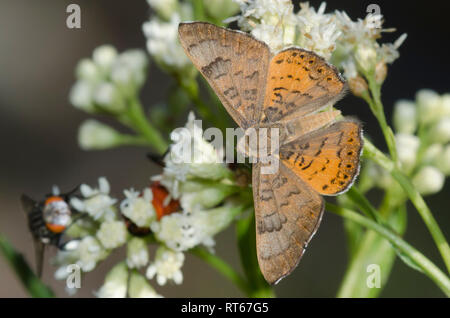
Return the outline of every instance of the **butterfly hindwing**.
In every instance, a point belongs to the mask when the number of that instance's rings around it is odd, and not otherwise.
[[[305,250],[306,246],[318,228],[324,208],[324,203],[322,197],[281,164],[277,173],[271,174],[261,174],[261,164],[255,164],[253,168],[253,189],[255,205],[256,236],[258,260],[262,274],[269,283],[274,284],[287,275],[297,266]]]
[[[359,171],[359,164],[361,151],[363,142],[362,137],[362,129],[359,122],[348,120],[343,120],[334,123],[326,127],[307,134],[280,147],[280,157],[282,162],[298,176],[307,183],[315,190],[324,195],[335,195],[341,193],[349,188],[353,182]]]
[[[266,82],[266,76],[270,55],[270,51],[267,45],[245,33],[221,28],[209,23],[199,22],[180,23],[179,30],[180,41],[186,53],[214,90],[225,107],[238,125],[245,129],[259,122],[264,95],[264,89]]]

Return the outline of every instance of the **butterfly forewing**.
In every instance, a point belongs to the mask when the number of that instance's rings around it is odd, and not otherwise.
[[[236,122],[244,129],[254,125],[259,121],[264,95],[268,65],[270,57],[270,51],[267,45],[242,32],[228,30],[208,23],[198,22],[180,23],[179,32],[180,41],[185,51],[196,67],[203,75],[214,89],[222,103]]]
[[[266,280],[272,285],[290,273],[297,266],[306,247],[319,225],[324,207],[324,202],[320,195],[281,164],[277,174],[262,174],[260,164],[256,164],[253,168],[253,189],[255,204],[256,236],[258,260],[261,270]]]
[[[289,120],[293,118],[297,118],[311,113],[317,111],[329,102],[337,99],[343,94],[345,85],[336,69],[314,53],[298,48],[290,48],[279,53],[272,58],[269,66],[263,111],[261,119],[262,123],[272,123]]]

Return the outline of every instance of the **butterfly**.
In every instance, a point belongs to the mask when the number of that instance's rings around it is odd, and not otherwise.
[[[279,167],[275,173],[265,174],[260,172],[266,163],[258,162],[252,165],[252,182],[255,213],[257,256],[261,271],[267,282],[273,285],[289,274],[298,264],[308,244],[318,228],[324,211],[324,200],[322,195],[336,195],[345,191],[351,186],[359,172],[360,157],[363,143],[361,124],[355,120],[343,118],[338,111],[326,107],[344,96],[346,89],[346,82],[335,68],[315,53],[296,47],[287,48],[273,55],[267,45],[246,33],[216,26],[205,22],[189,22],[179,24],[179,39],[185,52],[213,89],[226,109],[239,126],[245,130],[250,128],[275,127],[280,128]]]

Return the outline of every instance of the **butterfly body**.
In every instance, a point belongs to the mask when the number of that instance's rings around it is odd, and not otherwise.
[[[202,22],[180,23],[179,30],[180,41],[186,53],[214,90],[224,106],[240,127],[245,131],[253,129],[258,132],[263,128],[278,128],[278,146],[269,150],[274,151],[274,158],[280,162],[276,172],[265,173],[267,162],[260,160],[253,166],[252,184],[254,197],[257,251],[260,268],[268,283],[275,283],[290,273],[297,265],[307,245],[319,226],[324,209],[323,195],[336,195],[350,188],[359,171],[359,162],[362,146],[362,129],[358,121],[342,118],[339,112],[329,107],[346,93],[346,84],[336,68],[314,53],[295,47],[273,54],[266,44],[245,33],[231,30]],[[266,144],[270,144],[271,137],[268,132]],[[252,153],[258,159],[262,159],[258,152]]]

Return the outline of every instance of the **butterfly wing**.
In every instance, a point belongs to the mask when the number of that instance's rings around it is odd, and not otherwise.
[[[255,204],[256,236],[258,260],[262,274],[270,284],[274,284],[290,273],[298,265],[307,245],[316,231],[320,223],[324,208],[324,201],[320,195],[281,164],[277,173],[271,174],[261,174],[261,164],[255,164],[253,168],[253,188]]]
[[[266,77],[270,56],[270,51],[267,45],[245,33],[222,28],[209,23],[199,22],[179,23],[179,35],[180,41],[186,53],[214,90],[227,110],[240,127],[245,129],[257,123],[261,114],[266,82]]]
[[[340,76],[336,68],[314,53],[298,48],[290,48],[280,52],[271,59],[268,71],[267,82],[263,111],[260,119],[262,123],[270,123],[283,122],[287,121],[316,112],[330,102],[338,100],[345,92],[345,82]]]
[[[280,147],[280,157],[283,164],[290,169],[298,176],[315,190],[324,195],[335,195],[343,192],[349,188],[358,174],[361,151],[363,146],[362,131],[360,123],[349,120],[342,120],[334,123],[326,127],[309,133]]]
[[[26,215],[30,231],[33,237],[33,242],[35,255],[36,275],[40,278],[42,275],[45,245],[41,240],[39,236],[42,230],[43,222],[41,213],[37,202],[28,196],[22,193],[21,200],[22,207]],[[44,231],[48,232],[45,228]]]

